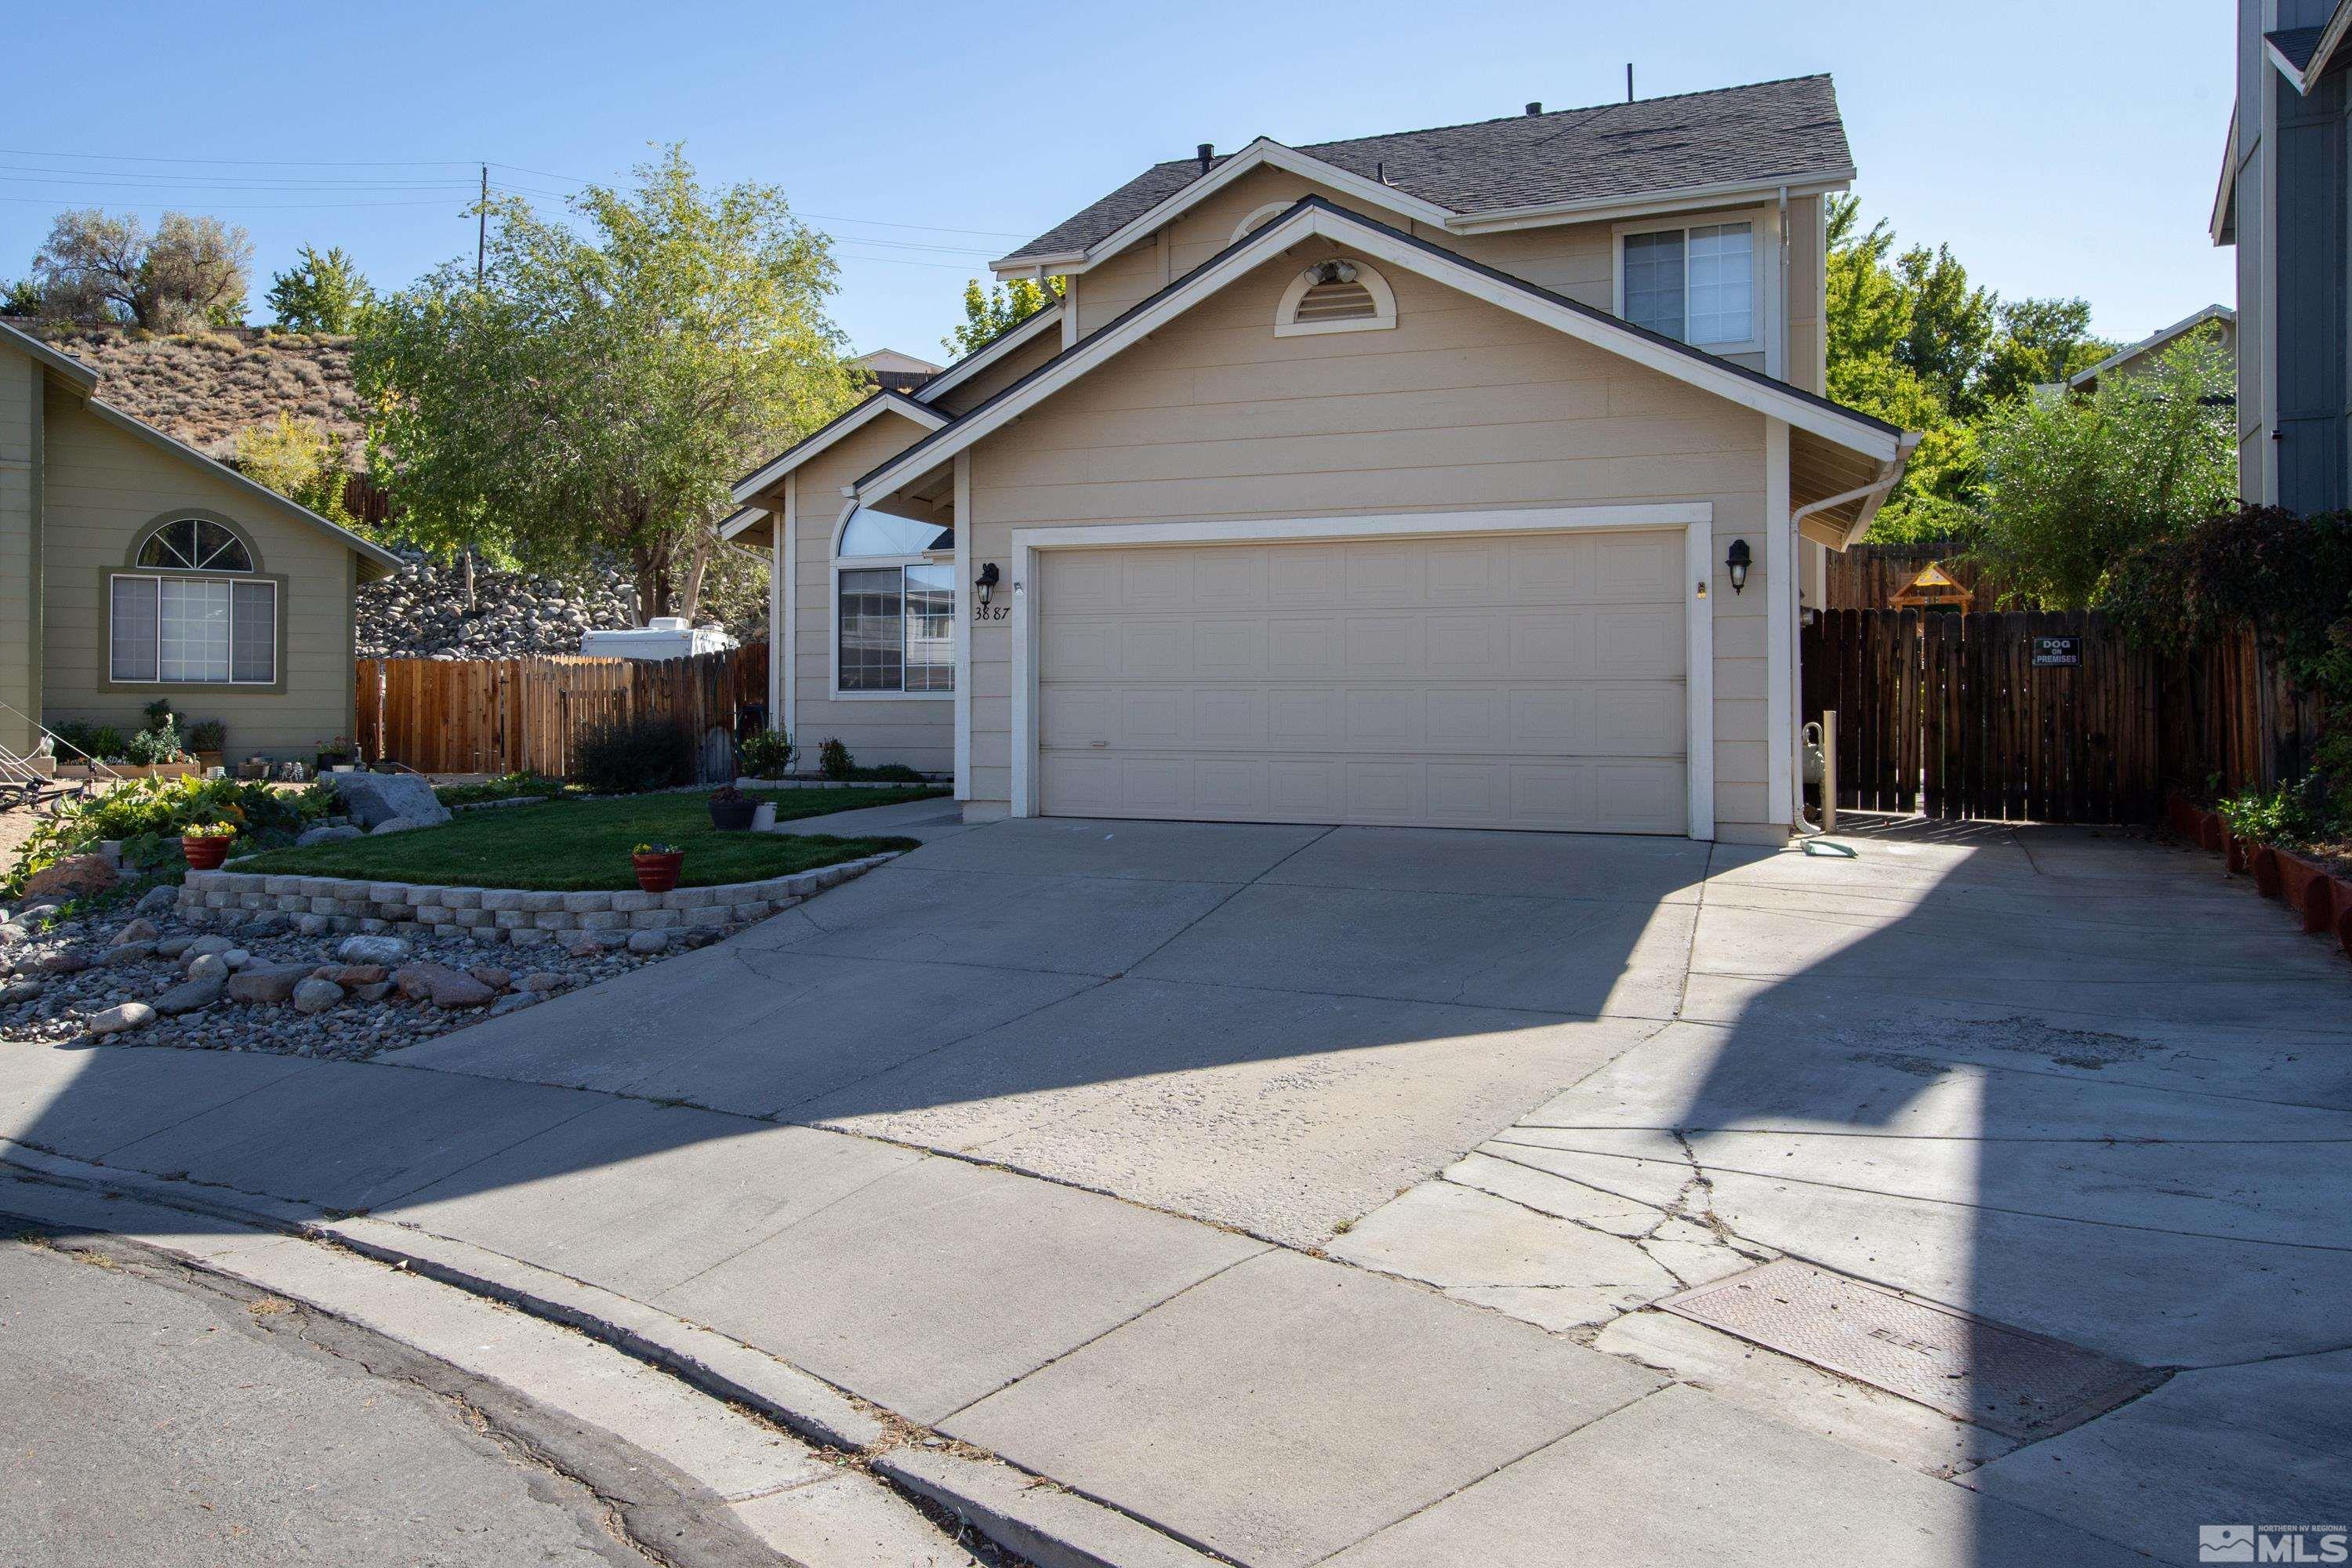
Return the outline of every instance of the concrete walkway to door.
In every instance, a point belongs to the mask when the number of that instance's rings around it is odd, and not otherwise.
[[[1044,820],[959,832],[720,945],[365,1065],[159,1050],[6,1047],[0,1136],[106,1168],[372,1216],[608,1290],[642,1319],[698,1323],[1148,1526],[1129,1560],[1276,1565],[1714,1561],[1948,1564],[2195,1561],[2195,1521],[2342,1516],[2352,1316],[2343,1150],[2352,1131],[2352,971],[2200,858],[2116,836],[1993,828],[1864,834],[1854,861],[1655,839]],[[1786,1255],[2143,1368],[2149,1393],[2074,1426],[2022,1440],[1686,1321],[1657,1300]]]

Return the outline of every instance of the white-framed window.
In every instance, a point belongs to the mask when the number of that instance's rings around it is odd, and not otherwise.
[[[1751,217],[1717,223],[1623,226],[1618,228],[1617,311],[1627,321],[1687,343],[1718,353],[1756,352],[1762,346],[1763,281],[1758,241],[1759,226]]]
[[[1278,304],[1275,325],[1276,337],[1393,328],[1398,321],[1393,292],[1381,274],[1367,263],[1352,258],[1339,258],[1313,263],[1293,279]]]
[[[841,526],[834,569],[835,693],[843,697],[898,696],[942,697],[953,694],[955,679],[955,584],[952,561],[953,530],[944,525],[860,508],[853,510]]]
[[[277,682],[278,584],[268,578],[234,579],[190,574],[122,572],[110,574],[110,679],[116,684],[228,684],[268,686]]]

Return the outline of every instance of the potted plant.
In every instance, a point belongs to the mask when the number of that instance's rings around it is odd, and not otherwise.
[[[757,809],[757,802],[731,784],[714,790],[709,798],[709,816],[714,828],[724,831],[745,831],[751,827]]]
[[[186,731],[184,742],[188,751],[194,753],[200,766],[206,771],[224,765],[226,726],[219,719],[210,719],[192,724]]]
[[[190,825],[183,830],[180,842],[183,854],[191,869],[206,870],[218,868],[226,859],[228,852],[237,835],[236,826],[223,823]]]
[[[323,773],[337,768],[345,768],[352,765],[355,753],[353,743],[347,737],[339,737],[320,743],[315,759],[318,772]]]
[[[651,893],[668,892],[677,887],[681,871],[684,850],[665,843],[639,843],[633,847],[632,861],[639,889]]]

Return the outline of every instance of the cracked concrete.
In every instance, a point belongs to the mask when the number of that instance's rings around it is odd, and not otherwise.
[[[2057,829],[1864,829],[1855,861],[1672,840],[1036,821],[960,832],[724,944],[346,1073],[315,1063],[283,1086],[245,1064],[25,1061],[0,1100],[0,1133],[111,1163],[123,1152],[251,1190],[379,1194],[388,1220],[500,1252],[714,1327],[1129,1510],[1171,1549],[1198,1544],[1241,1563],[1549,1561],[1621,1539],[1634,1560],[1817,1541],[1816,1484],[1906,1525],[1871,1545],[1894,1563],[2093,1562],[2194,1550],[2176,1513],[2093,1509],[2090,1491],[2163,1492],[2179,1430],[2244,1386],[2273,1403],[2200,1460],[2201,1491],[2279,1518],[2352,1511],[2312,1447],[2334,1443],[2329,1353],[2352,1341],[2343,1148],[2352,1132],[2352,972],[2201,858],[2120,836]],[[2025,1447],[1652,1308],[1658,1298],[1786,1254],[2200,1381]],[[1652,1496],[1657,1455],[1745,1446],[1701,1503]],[[1516,1534],[1544,1477],[1578,1495],[1549,1552]],[[423,1089],[376,1090],[394,1071],[478,1086],[506,1124]],[[252,1122],[281,1101],[306,1120],[277,1173]],[[1465,1471],[1445,1435],[1481,1422],[1521,1436]],[[2068,1491],[2032,1467],[2054,1453],[2095,1480]],[[1610,1509],[1667,1508],[1647,1536]],[[1430,1358],[1453,1372],[1432,1382],[1394,1370]]]

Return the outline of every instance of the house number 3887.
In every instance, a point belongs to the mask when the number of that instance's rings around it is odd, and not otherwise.
[[[972,616],[974,623],[985,623],[1002,621],[1009,618],[1011,605],[999,604],[974,607]]]

